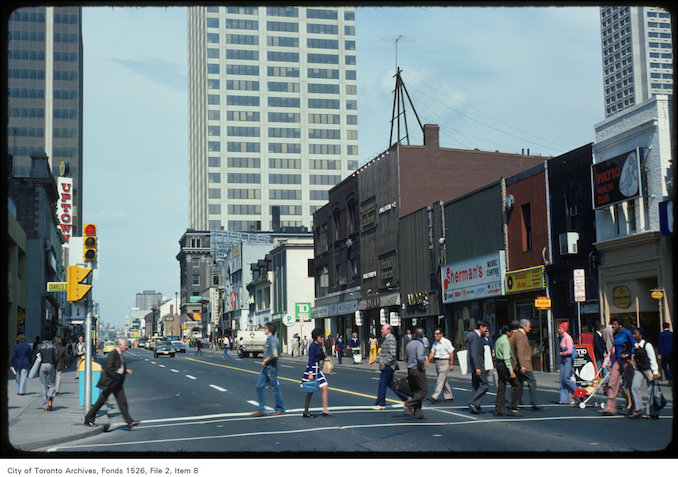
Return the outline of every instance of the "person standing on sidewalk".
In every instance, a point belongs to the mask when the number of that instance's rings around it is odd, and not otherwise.
[[[508,411],[511,415],[518,415],[518,403],[522,389],[513,368],[512,362],[511,349],[509,339],[515,330],[510,329],[508,326],[503,326],[501,330],[501,334],[495,343],[495,359],[498,382],[496,400],[495,404],[494,415],[499,416],[506,415],[505,402],[506,382],[510,384],[512,388]]]
[[[524,387],[524,382],[528,383],[529,392],[532,409],[536,411],[543,409],[537,403],[536,390],[537,392],[537,385],[532,364],[532,352],[527,335],[531,329],[531,324],[529,320],[525,319],[521,319],[517,331],[511,337],[513,358],[517,361],[516,373]]]
[[[31,366],[32,352],[31,346],[26,343],[25,335],[21,334],[17,336],[16,343],[12,351],[10,369],[14,372],[16,380],[16,387],[17,395],[24,395],[26,392],[26,387],[29,371]]]
[[[258,403],[259,409],[251,415],[258,416],[265,415],[265,389],[268,384],[273,390],[275,398],[275,411],[272,415],[281,415],[285,413],[285,409],[277,375],[278,375],[277,359],[280,355],[279,347],[279,343],[275,336],[277,330],[275,325],[272,321],[265,324],[264,331],[267,337],[263,354],[262,369],[259,375],[256,387],[258,398]]]
[[[415,338],[410,341],[406,348],[406,353],[408,376],[408,383],[412,392],[412,396],[405,402],[405,408],[408,413],[416,419],[426,419],[422,412],[422,402],[428,392],[428,387],[426,377],[426,368],[428,363],[425,346],[422,341],[424,337],[424,331],[422,327],[415,330]]]
[[[375,360],[377,355],[378,343],[378,341],[376,337],[372,334],[371,334],[368,341],[369,347],[369,360],[370,362]]]
[[[56,366],[55,391],[55,395],[59,395],[62,373],[66,366],[67,366],[68,356],[66,347],[62,345],[62,339],[59,337],[55,337],[54,342],[57,348],[58,354],[58,360]]]
[[[663,331],[659,334],[658,339],[657,356],[661,362],[661,367],[663,371],[665,380],[668,380],[669,384],[672,384],[673,368],[672,356],[673,338],[673,334],[670,330],[670,323],[663,323]]]
[[[557,331],[560,338],[560,387],[559,392],[560,394],[558,404],[572,404],[572,396],[576,390],[576,383],[574,377],[574,360],[576,357],[576,351],[572,337],[568,334],[569,322],[563,322],[558,325]]]
[[[79,379],[79,375],[78,370],[81,363],[85,360],[86,346],[84,342],[84,338],[81,336],[79,336],[75,348],[75,352],[77,360],[76,369],[76,375],[75,379]]]
[[[291,356],[292,358],[300,356],[299,355],[299,338],[298,334],[295,333],[292,337],[291,342],[290,340],[291,348]]]
[[[39,353],[41,359],[39,373],[41,385],[43,407],[44,411],[51,411],[53,408],[53,401],[55,393],[55,387],[56,367],[58,360],[58,351],[56,345],[47,336],[36,348],[34,360]]]
[[[487,374],[485,373],[484,356],[484,344],[483,337],[488,325],[484,321],[479,320],[476,325],[476,331],[469,333],[467,358],[468,360],[468,369],[471,374],[473,394],[468,406],[473,414],[479,414],[483,412],[481,408],[482,400],[489,388]]]
[[[373,410],[385,410],[386,398],[386,391],[388,387],[403,401],[407,401],[410,397],[395,390],[393,386],[394,381],[393,374],[397,366],[396,355],[396,349],[397,345],[396,340],[392,333],[391,324],[383,324],[381,328],[381,334],[384,339],[381,347],[377,352],[375,358],[369,361],[370,366],[378,361],[380,372],[381,370],[377,398]]]
[[[339,333],[337,335],[336,342],[336,346],[335,344],[337,354],[338,364],[342,364],[342,357],[345,349],[345,345],[344,341],[343,334]]]
[[[126,338],[118,338],[116,341],[116,346],[115,350],[109,353],[104,365],[100,378],[96,386],[101,389],[98,399],[89,410],[85,416],[84,421],[85,426],[96,427],[95,421],[96,415],[99,410],[106,402],[110,394],[114,394],[117,404],[129,430],[140,422],[133,419],[129,413],[126,397],[123,386],[125,378],[127,374],[132,374],[132,370],[128,369],[123,354],[128,349],[128,342]]]
[[[431,403],[436,403],[441,393],[443,393],[444,401],[449,402],[454,399],[451,389],[447,380],[448,372],[453,371],[453,365],[454,347],[450,341],[444,337],[440,327],[434,328],[434,342],[427,360],[427,367],[433,360],[437,373],[437,378],[435,390],[431,396],[427,398]]]

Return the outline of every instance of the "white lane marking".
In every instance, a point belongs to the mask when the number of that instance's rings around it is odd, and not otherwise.
[[[198,379],[197,378],[191,375],[184,375],[188,378],[194,380]]]
[[[455,387],[454,387],[451,389],[462,391],[471,391],[470,389]]]
[[[172,372],[179,373],[179,371],[175,369],[170,369]]]
[[[218,386],[211,384],[209,386],[221,392],[226,392],[227,390]]]
[[[155,364],[153,365],[158,364],[154,361],[151,361],[151,364]]]
[[[167,367],[165,365],[161,364],[159,364],[159,367],[163,368]]]
[[[247,402],[252,405],[258,407],[259,405],[257,401],[252,400],[248,400]],[[267,411],[271,411],[274,410],[274,409],[268,406],[265,406],[265,408]]]
[[[469,415],[462,414],[450,411],[447,411],[443,409],[437,408],[427,407],[425,408],[428,412],[428,410],[432,410],[434,411],[452,415],[460,417],[467,419],[477,420],[479,418]]]
[[[137,446],[141,444],[152,444],[208,440],[281,435],[300,434],[315,432],[325,432],[329,430],[340,430],[407,427],[419,427],[424,426],[431,427],[454,426],[462,426],[476,424],[490,424],[499,423],[504,424],[509,421],[505,419],[489,419],[485,420],[444,422],[411,422],[393,423],[363,424],[343,426],[317,427],[308,429],[297,429],[270,431],[250,432],[213,436],[181,437],[165,439],[95,444],[86,445],[89,448],[131,446]],[[589,419],[596,419],[609,420],[610,416],[563,416],[559,417],[529,418],[524,419],[514,418],[509,422],[524,421],[535,421]],[[76,446],[62,446],[47,448],[47,452],[53,452],[70,449],[82,449],[83,444]],[[616,418],[624,418],[622,414]]]
[[[285,368],[293,368],[293,366],[292,366],[281,364],[280,367]]]
[[[379,381],[381,379],[379,378],[373,377],[370,379]]]

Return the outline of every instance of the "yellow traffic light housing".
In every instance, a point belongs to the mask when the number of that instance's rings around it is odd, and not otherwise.
[[[79,301],[89,292],[93,285],[82,284],[81,282],[85,280],[89,276],[93,269],[77,266],[69,266],[67,274],[67,301]]]
[[[83,260],[86,262],[93,262],[97,260],[98,256],[97,246],[96,225],[94,224],[85,224],[84,228],[83,241]]]

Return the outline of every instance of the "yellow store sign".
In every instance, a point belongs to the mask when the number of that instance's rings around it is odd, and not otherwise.
[[[507,272],[505,278],[505,289],[507,294],[516,293],[520,293],[538,290],[545,288],[544,271],[544,266],[538,266],[515,271]]]

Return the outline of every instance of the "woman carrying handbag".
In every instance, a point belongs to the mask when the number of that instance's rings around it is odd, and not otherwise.
[[[305,407],[302,417],[307,418],[313,417],[309,411],[310,403],[313,393],[322,389],[322,403],[323,405],[322,414],[329,417],[331,414],[328,408],[328,383],[322,371],[322,362],[331,359],[322,352],[324,338],[323,331],[317,328],[312,331],[312,340],[308,352],[309,360],[303,376],[301,385],[302,389],[306,394]]]

